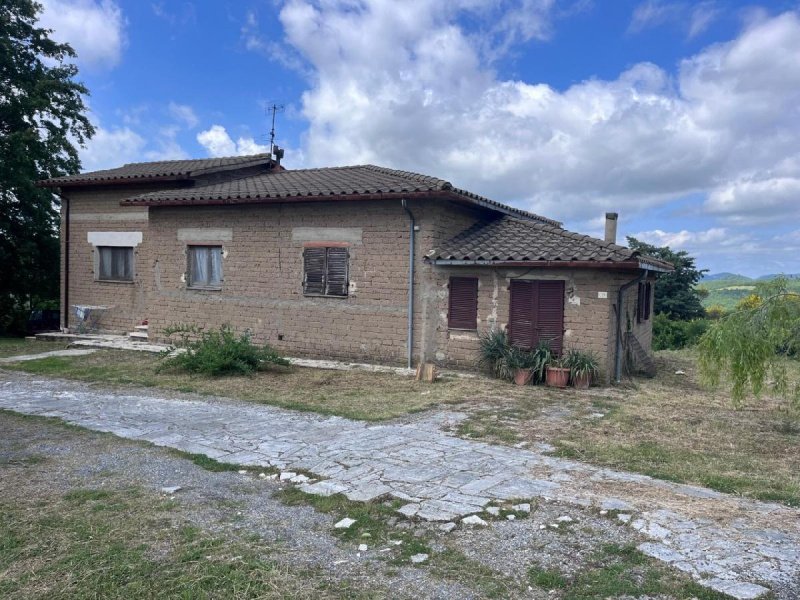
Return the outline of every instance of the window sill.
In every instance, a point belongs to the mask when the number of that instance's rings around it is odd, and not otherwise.
[[[97,283],[101,283],[103,284],[107,283],[112,284],[123,284],[132,285],[136,282],[133,280],[123,280],[103,279],[97,279],[93,280]]]
[[[468,332],[477,333],[477,327],[473,328],[462,328],[448,327],[448,331],[459,332],[463,332],[461,333]]]
[[[191,291],[222,291],[222,287],[212,287],[192,286],[187,286],[186,290]]]
[[[349,297],[349,295],[341,295],[319,294],[314,294],[304,293],[303,296],[306,297],[330,298],[337,299],[345,299]]]

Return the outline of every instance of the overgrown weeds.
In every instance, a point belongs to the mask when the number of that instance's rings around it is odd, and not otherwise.
[[[159,370],[172,369],[213,376],[250,374],[269,365],[289,366],[289,361],[278,354],[274,349],[267,345],[259,346],[253,343],[249,331],[237,336],[231,326],[224,325],[219,330],[199,331],[190,327],[175,326],[167,330],[168,335],[181,335],[182,352],[165,355],[164,361]],[[190,335],[198,335],[193,340]]]

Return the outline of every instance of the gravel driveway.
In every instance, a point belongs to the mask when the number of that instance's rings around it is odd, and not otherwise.
[[[456,522],[467,515],[482,513],[489,505],[526,499],[554,501],[555,512],[576,511],[580,520],[592,520],[594,530],[641,541],[638,549],[688,574],[708,587],[742,599],[760,597],[771,587],[778,597],[795,598],[800,594],[800,531],[798,511],[779,505],[751,501],[692,486],[669,483],[639,475],[610,471],[528,450],[505,448],[457,438],[442,430],[462,417],[456,414],[435,413],[399,422],[377,425],[219,399],[110,392],[77,383],[40,379],[5,372],[0,389],[0,407],[28,414],[57,417],[82,426],[243,465],[276,467],[283,470],[305,470],[322,480],[300,484],[306,492],[320,494],[340,493],[361,501],[392,497],[403,500],[401,515],[428,522]],[[533,519],[522,522],[493,524],[491,532],[464,529],[463,537],[480,536],[467,547],[471,548],[493,538],[502,546],[522,528],[532,528]],[[608,520],[589,516],[609,511],[628,527],[608,527]],[[515,569],[509,561],[503,570],[514,576]],[[490,557],[509,555],[497,547]]]

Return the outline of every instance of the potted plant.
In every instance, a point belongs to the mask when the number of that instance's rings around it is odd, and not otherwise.
[[[505,370],[511,377],[516,385],[524,386],[528,384],[533,376],[533,360],[532,353],[528,352],[516,347],[511,346],[508,349],[504,358],[504,363]]]
[[[577,389],[588,389],[591,383],[599,371],[599,364],[595,355],[590,352],[573,349],[568,351],[565,357],[565,365],[569,368],[572,385]]]
[[[570,371],[569,367],[565,366],[563,358],[555,358],[547,365],[546,372],[546,385],[550,387],[564,388],[568,386]]]

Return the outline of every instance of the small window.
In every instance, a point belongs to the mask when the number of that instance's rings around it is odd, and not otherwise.
[[[217,289],[221,287],[222,283],[222,246],[189,246],[188,256],[189,266],[189,287]]]
[[[638,322],[642,322],[646,321],[650,318],[651,312],[652,284],[649,281],[644,283],[639,283],[638,289],[637,308],[637,317]]]
[[[347,247],[309,247],[304,250],[304,268],[303,291],[304,295],[315,295],[347,297],[349,288],[349,253]]]
[[[97,246],[99,261],[98,280],[105,281],[133,281],[133,247],[121,247]]]
[[[478,290],[478,279],[465,277],[451,277],[449,284],[449,307],[448,328],[454,329],[477,330]]]

